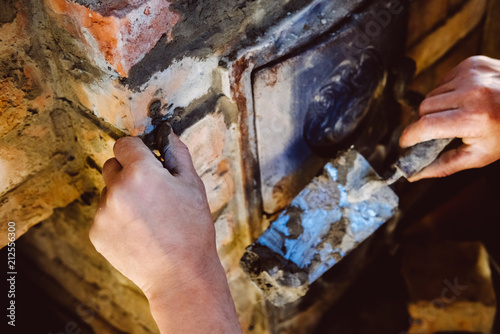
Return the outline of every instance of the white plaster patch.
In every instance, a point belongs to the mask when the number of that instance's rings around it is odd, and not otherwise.
[[[139,94],[135,94],[131,102],[132,111],[134,115],[136,128],[141,125],[147,126],[146,132],[151,130],[147,113],[147,108],[152,99],[159,99],[163,105],[168,105],[169,113],[179,107],[184,108],[190,105],[194,101],[208,94],[210,90],[216,89],[220,90],[215,81],[216,76],[215,71],[218,67],[219,57],[215,55],[209,58],[202,59],[186,57],[178,61],[174,61],[167,69],[154,75],[148,82],[141,86]]]

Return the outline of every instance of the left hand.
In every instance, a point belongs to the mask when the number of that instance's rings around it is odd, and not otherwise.
[[[408,180],[412,182],[425,178],[444,177],[466,169],[483,167],[500,159],[500,61],[482,56],[475,56],[464,61],[442,80],[439,86],[429,93],[419,109],[420,119],[406,128],[400,139],[400,144],[403,148],[412,146],[418,143],[433,139],[446,138],[461,138],[463,142],[462,146],[444,153],[432,164]]]

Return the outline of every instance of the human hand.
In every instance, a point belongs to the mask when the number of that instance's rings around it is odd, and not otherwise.
[[[225,272],[217,256],[215,240],[215,229],[210,212],[203,183],[196,173],[188,149],[175,134],[170,133],[164,152],[164,166],[143,143],[139,138],[128,137],[119,139],[114,146],[115,158],[108,160],[103,167],[103,178],[106,183],[90,233],[90,238],[96,249],[119,271],[141,288],[149,300],[153,315],[163,333],[204,332],[238,333],[239,326],[227,283]]]
[[[412,182],[425,178],[444,177],[466,169],[483,167],[500,159],[500,61],[482,56],[475,56],[464,61],[447,75],[440,83],[437,88],[430,92],[422,103],[419,111],[420,119],[406,128],[400,139],[400,145],[404,148],[432,139],[447,138],[461,138],[463,143],[460,147],[443,153],[435,162],[410,179]]]

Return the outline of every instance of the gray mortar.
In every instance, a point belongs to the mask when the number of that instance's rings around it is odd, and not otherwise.
[[[228,0],[210,0],[195,2],[195,1],[175,0],[170,8],[179,13],[181,18],[173,30],[174,41],[167,43],[167,37],[163,36],[154,48],[137,64],[130,69],[129,78],[124,81],[132,88],[137,88],[147,81],[154,73],[165,69],[175,60],[186,56],[204,58],[224,49],[229,45],[235,45],[232,49],[227,51],[223,56],[229,56],[241,48],[254,44],[258,37],[263,35],[266,30],[289,13],[293,13],[309,4],[312,0],[270,1],[259,0],[255,1],[243,0],[232,1]],[[267,13],[261,22],[256,23],[251,21],[253,14],[262,9]]]
[[[37,64],[47,80],[58,79],[53,81],[57,87],[55,92],[59,95],[67,95],[60,93],[66,89],[64,78],[69,76],[80,82],[91,83],[98,81],[104,76],[104,72],[88,60],[87,55],[81,43],[72,36],[48,15],[47,10],[40,1],[26,0],[24,6],[28,11],[28,17],[31,18],[29,27],[30,39],[30,49],[24,50]]]
[[[111,0],[69,0],[76,3],[77,3],[90,9],[91,10],[100,14],[103,16],[110,16],[123,17],[126,15],[137,6],[142,4],[142,1],[136,2],[136,6],[134,6],[130,3],[135,1]]]

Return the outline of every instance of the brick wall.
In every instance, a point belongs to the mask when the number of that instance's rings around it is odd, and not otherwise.
[[[241,125],[242,100],[238,90],[230,87],[240,73],[230,66],[243,49],[252,47],[270,26],[295,14],[311,1],[206,1],[198,3],[179,1],[111,1],[103,5],[92,1],[34,0],[19,1],[11,0],[0,4],[0,247],[6,245],[7,221],[16,222],[20,251],[24,251],[28,260],[24,265],[31,273],[45,278],[38,283],[53,297],[53,302],[67,310],[65,320],[75,322],[98,333],[156,333],[157,329],[149,313],[146,299],[135,286],[112,268],[93,248],[88,239],[88,231],[103,182],[100,176],[103,163],[111,156],[114,141],[125,134],[139,135],[152,129],[150,116],[155,112],[170,118],[193,154],[196,169],[204,181],[217,230],[218,250],[225,268],[244,332],[263,333],[270,331],[269,316],[261,295],[240,269],[239,261],[244,250],[267,225],[249,199],[244,136],[249,135]],[[499,4],[498,0],[418,0],[411,2],[407,51],[417,64],[417,74],[411,88],[424,94],[433,88],[441,76],[468,56],[485,52],[498,57],[497,15]],[[301,332],[315,323],[289,321],[281,327],[284,332]],[[95,316],[89,317],[81,309],[82,303]]]

